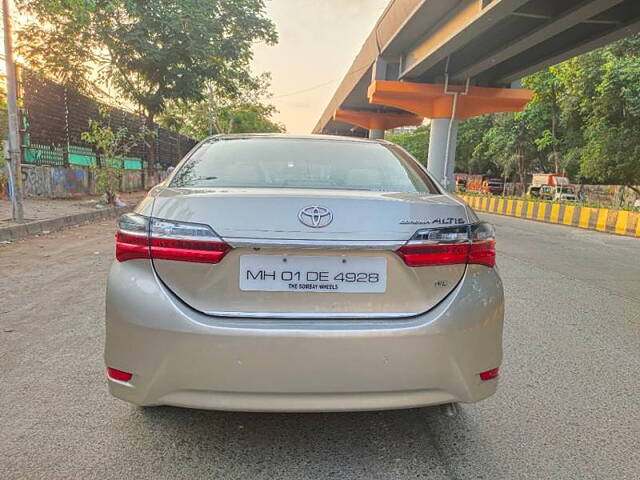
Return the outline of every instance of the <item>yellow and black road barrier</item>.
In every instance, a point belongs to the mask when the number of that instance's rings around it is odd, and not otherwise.
[[[549,223],[559,224],[621,235],[640,237],[640,212],[636,212],[606,208],[590,207],[560,203],[544,202],[527,200],[507,199],[499,197],[486,196],[459,195],[463,200],[473,208],[478,211],[534,220]]]

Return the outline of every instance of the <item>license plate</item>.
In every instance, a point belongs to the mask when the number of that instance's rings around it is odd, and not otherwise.
[[[385,257],[359,256],[296,256],[274,255],[242,255],[240,259],[239,288],[244,291],[280,291],[330,293],[382,293],[386,291],[387,271],[387,261]]]

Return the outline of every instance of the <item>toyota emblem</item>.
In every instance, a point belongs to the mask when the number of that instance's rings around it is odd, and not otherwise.
[[[328,226],[333,221],[333,214],[328,208],[320,206],[309,206],[300,210],[298,214],[298,218],[301,223],[312,228],[320,228]]]

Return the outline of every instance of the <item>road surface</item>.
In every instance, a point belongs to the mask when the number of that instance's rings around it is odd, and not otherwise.
[[[138,409],[110,397],[106,391],[102,360],[105,277],[113,254],[113,222],[89,225],[0,247],[0,479],[194,479],[198,478],[241,479],[640,479],[640,240],[504,217],[483,215],[497,225],[499,260],[507,295],[505,361],[498,395],[478,404],[462,406],[460,415],[453,419],[442,416],[437,408],[384,412],[328,414],[253,414],[193,411],[174,408]]]

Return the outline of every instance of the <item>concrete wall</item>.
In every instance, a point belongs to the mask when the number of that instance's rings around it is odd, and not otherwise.
[[[142,181],[143,183],[143,175],[141,170],[125,170],[123,173],[121,185],[121,192],[129,192],[142,190],[143,188]]]
[[[633,206],[640,197],[636,192],[629,188],[624,186],[614,185],[580,185],[576,187],[581,199],[586,203],[590,203],[620,206]]]
[[[7,200],[8,198],[8,179],[7,177],[4,173],[2,168],[0,168],[0,200]]]
[[[58,167],[23,164],[22,169],[23,189],[26,197],[37,198],[70,198],[88,195],[95,195],[95,186],[94,175],[90,168],[79,166]],[[139,170],[124,170],[122,179],[121,192],[129,192],[143,190],[143,172]],[[161,175],[154,175],[153,178],[144,178],[148,189],[161,180]]]
[[[41,166],[24,164],[22,166],[22,175],[24,195],[28,197],[51,198],[67,198],[86,195],[95,193],[93,178],[89,169],[77,166],[67,167]]]

